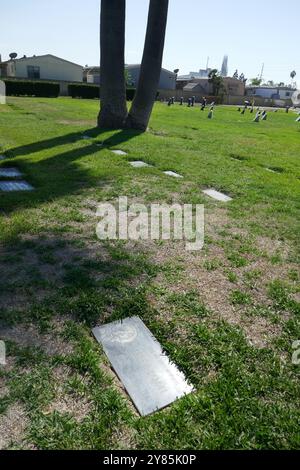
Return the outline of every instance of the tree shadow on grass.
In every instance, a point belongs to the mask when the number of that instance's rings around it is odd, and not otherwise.
[[[86,140],[87,144],[81,147],[62,152],[34,162],[24,160],[13,164],[14,166],[18,166],[24,175],[24,179],[34,187],[34,191],[30,192],[2,193],[1,207],[6,213],[21,208],[35,207],[42,203],[60,198],[66,195],[77,194],[84,188],[96,186],[101,182],[110,181],[114,174],[110,174],[109,161],[104,173],[99,176],[92,176],[90,172],[77,165],[77,161],[85,157],[97,154],[105,149],[118,146],[140,135],[140,131],[124,130],[118,131],[108,138],[100,139],[107,134],[108,130],[100,130],[96,127],[82,132],[76,132],[29,144],[11,149],[6,154],[12,158],[30,156],[39,152],[55,150],[63,146],[81,141],[85,135],[94,140]],[[12,165],[7,159],[4,166]]]
[[[110,319],[115,320],[134,315],[146,316],[148,311],[148,303],[145,298],[144,288],[158,269],[147,260],[147,256],[138,249],[133,249],[122,244],[96,241],[92,242],[80,240],[72,235],[29,236],[19,240],[0,257],[0,268],[3,275],[3,282],[0,288],[0,338],[3,326],[19,323],[47,324],[53,318],[65,317],[92,326]]]

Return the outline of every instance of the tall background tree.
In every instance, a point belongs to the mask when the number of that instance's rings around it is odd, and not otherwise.
[[[262,79],[258,78],[252,78],[250,81],[251,85],[254,86],[260,86],[262,82]]]
[[[161,71],[164,47],[168,12],[169,0],[150,0],[147,29],[143,56],[138,86],[126,123],[127,127],[144,131],[147,129],[157,93]]]
[[[100,89],[101,107],[98,119],[98,126],[104,128],[118,129],[123,127],[127,116],[126,89],[126,81],[124,72],[125,64],[124,54],[125,44],[125,29],[126,7],[126,0],[101,0],[100,39],[101,43],[100,47],[101,51],[100,78]]]
[[[215,96],[219,96],[219,95],[222,91],[224,89],[223,78],[220,74],[217,69],[213,69],[209,74],[209,77],[208,82],[212,85],[213,91],[213,95]]]

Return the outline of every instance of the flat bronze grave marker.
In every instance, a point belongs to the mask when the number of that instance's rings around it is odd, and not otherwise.
[[[148,167],[152,166],[142,161],[132,161],[128,163],[130,163],[130,165],[134,168],[138,168]]]
[[[93,329],[93,333],[96,339],[102,346],[111,363],[114,370],[125,387],[140,414],[144,416],[148,415],[167,406],[176,400],[193,391],[193,387],[187,383],[184,376],[163,352],[162,347],[139,317],[131,317],[121,321],[115,322]]]
[[[25,181],[15,181],[17,182],[11,181],[0,181],[0,190],[5,192],[20,191],[32,191],[34,188],[29,184]]]
[[[183,176],[173,171],[164,171],[164,173],[165,175],[177,178],[183,178]]]
[[[1,177],[14,178],[22,176],[21,172],[16,168],[6,168],[2,167],[4,168],[0,168],[0,175]]]
[[[203,191],[204,194],[216,200],[223,202],[228,202],[232,200],[232,198],[214,189],[208,189]]]
[[[121,150],[112,150],[112,154],[113,153],[116,155],[124,156],[128,154],[127,153]]]

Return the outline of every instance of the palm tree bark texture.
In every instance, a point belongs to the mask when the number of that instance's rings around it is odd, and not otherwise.
[[[147,29],[143,56],[139,80],[137,90],[129,113],[126,122],[126,127],[144,131],[146,131],[148,126],[157,93],[161,71],[166,31],[168,12],[169,0],[150,0]]]
[[[126,83],[124,71],[125,67],[124,59],[125,37],[126,0],[101,0],[100,39],[101,56],[100,73],[100,91],[101,107],[98,119],[98,126],[102,128],[118,129],[123,127],[128,113],[126,99]]]

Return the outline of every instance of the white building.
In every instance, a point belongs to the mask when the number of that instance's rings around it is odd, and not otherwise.
[[[276,86],[272,87],[262,86],[250,86],[246,88],[246,95],[249,96],[262,98],[277,101],[290,101],[295,90],[294,88],[286,87],[280,87]]]
[[[0,76],[3,78],[17,78],[22,79],[47,80],[77,82],[83,82],[83,68],[82,66],[55,56],[50,54],[45,55],[29,57],[25,57],[19,59],[15,59],[0,63]]]

